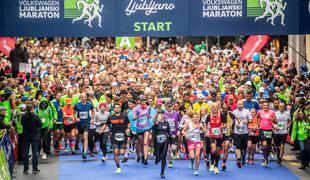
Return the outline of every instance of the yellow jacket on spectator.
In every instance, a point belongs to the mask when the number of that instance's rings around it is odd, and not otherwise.
[[[208,104],[204,102],[201,104],[198,102],[197,102],[193,104],[193,110],[195,113],[199,113],[202,108],[205,108],[209,114],[211,112],[210,108]]]

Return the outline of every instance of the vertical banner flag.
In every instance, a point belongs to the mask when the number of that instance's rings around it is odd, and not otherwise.
[[[0,37],[0,51],[6,55],[7,56],[9,56],[11,50],[15,48],[15,39],[7,37]]]
[[[271,38],[269,36],[265,35],[254,35],[249,37],[243,47],[241,58],[241,60],[252,61],[252,57],[255,52],[259,52],[265,45],[266,44],[270,41]]]

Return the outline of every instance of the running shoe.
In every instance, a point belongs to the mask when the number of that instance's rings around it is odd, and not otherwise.
[[[42,160],[46,160],[47,158],[47,157],[46,153],[43,153],[42,156]]]
[[[101,162],[104,163],[106,162],[106,158],[104,157],[102,157]]]
[[[75,155],[76,153],[73,149],[71,153],[73,155]]]
[[[59,146],[59,150],[63,150],[64,149],[62,143],[60,143]]]
[[[275,158],[272,152],[270,153],[270,157],[273,161]]]
[[[214,172],[215,167],[212,163],[210,166],[210,170],[209,168],[210,172]]]
[[[268,167],[268,161],[264,159],[262,165],[264,167]]]
[[[120,174],[121,172],[121,168],[117,168],[116,173],[116,174]]]
[[[252,160],[248,159],[246,161],[247,164],[250,164],[250,161]]]
[[[86,154],[85,152],[82,156],[82,159],[85,160],[87,159]]]
[[[241,162],[239,160],[237,163],[238,168],[242,168]]]
[[[144,165],[148,165],[148,161],[146,160],[144,160]]]
[[[168,167],[168,168],[172,168],[173,167],[172,162],[169,162]]]
[[[218,167],[215,167],[214,170],[214,174],[219,174],[219,170]]]
[[[128,158],[124,158],[121,162],[122,163],[126,163],[128,160]]]
[[[68,152],[69,150],[69,146],[67,142],[65,145],[64,152]]]
[[[194,175],[198,176],[199,174],[197,170],[195,170]]]
[[[210,161],[208,159],[206,162],[206,168],[209,169],[210,169]]]
[[[164,174],[160,174],[160,176],[161,178],[165,178],[165,175]]]
[[[136,162],[139,163],[141,159],[140,156],[138,156]]]
[[[246,162],[246,159],[244,155],[242,158],[242,165],[244,166]]]
[[[41,171],[39,169],[35,169],[34,171],[33,169],[33,174],[37,174]]]
[[[191,169],[193,169],[193,164],[194,163],[190,162],[189,167]]]
[[[227,168],[225,164],[222,164],[222,171],[225,171]]]
[[[278,166],[282,166],[282,161],[280,160],[277,161]]]
[[[250,164],[254,164],[254,160],[252,158],[250,161]]]

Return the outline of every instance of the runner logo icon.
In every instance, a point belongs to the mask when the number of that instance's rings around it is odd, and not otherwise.
[[[72,24],[78,21],[84,20],[84,24],[88,23],[88,26],[92,28],[92,22],[96,19],[98,19],[98,27],[102,28],[102,18],[101,14],[103,10],[104,5],[100,4],[100,0],[66,0],[65,3],[65,18],[73,18],[72,23]]]
[[[285,21],[285,16],[284,12],[286,8],[287,4],[286,2],[283,2],[283,0],[255,0],[257,1],[250,0],[252,1],[247,1],[248,5],[247,3],[248,9],[247,7],[248,13],[247,11],[248,16],[256,16],[255,21],[255,22],[261,19],[263,19],[267,18],[266,21],[271,23],[271,25],[275,26],[274,20],[275,22],[275,20],[278,16],[281,17],[281,25],[285,26],[284,19]]]

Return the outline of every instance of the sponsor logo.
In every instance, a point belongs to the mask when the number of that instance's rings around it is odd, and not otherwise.
[[[284,20],[285,22],[285,16],[284,12],[286,8],[287,4],[286,2],[283,2],[283,0],[248,0],[247,3],[247,16],[250,17],[256,17],[255,19],[255,23],[256,21],[265,19],[267,21],[265,22],[270,22],[271,25],[275,26],[275,22],[274,22],[277,17],[280,17],[281,23],[281,25],[285,26]]]
[[[159,11],[169,11],[175,9],[176,5],[172,3],[159,3],[155,1],[151,0],[130,0],[130,1],[125,10],[125,14],[128,16],[129,16],[139,11],[144,12],[145,15],[148,16],[152,14],[156,14]]]
[[[92,28],[93,27],[92,22],[98,19],[98,27],[102,28],[102,16],[101,14],[103,10],[104,5],[100,3],[100,0],[66,0],[64,4],[64,18],[68,18],[73,19],[72,24],[78,21],[79,21],[83,20],[85,25],[87,23],[88,26]]]
[[[205,18],[223,18],[242,17],[242,4],[243,0],[202,0],[203,5],[202,8],[202,16]]]
[[[19,0],[19,18],[22,19],[28,19],[32,18],[37,19],[56,19],[60,18],[60,1],[58,0]]]

